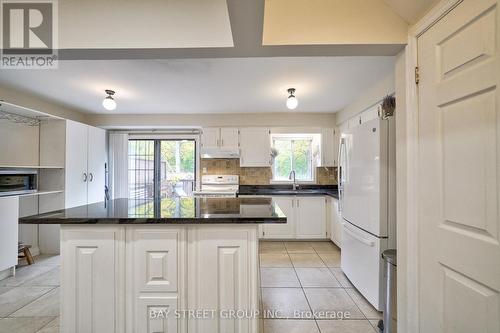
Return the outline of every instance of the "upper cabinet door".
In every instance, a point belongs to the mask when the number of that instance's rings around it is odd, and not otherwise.
[[[270,136],[270,132],[268,128],[242,128],[240,131],[240,166],[245,167],[269,167],[271,164],[270,148],[271,150]]]
[[[219,144],[220,136],[220,128],[204,128],[202,131],[201,144],[202,142],[202,148],[218,148],[220,143]]]
[[[105,164],[107,160],[106,151],[106,131],[99,128],[88,126],[88,204],[104,201],[105,179]]]
[[[238,128],[221,128],[220,131],[220,147],[230,149],[238,149],[239,147],[239,132]]]
[[[66,120],[66,154],[65,177],[65,207],[68,208],[87,204],[87,187],[88,177],[87,168],[88,126],[74,121]]]
[[[335,129],[331,128],[323,128],[321,135],[321,157],[318,166],[327,167],[331,167],[336,166],[335,145]]]

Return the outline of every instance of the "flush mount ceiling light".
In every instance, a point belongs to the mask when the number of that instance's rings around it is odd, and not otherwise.
[[[288,99],[287,97],[286,105],[288,109],[293,110],[298,107],[298,101],[294,94],[295,92],[295,88],[291,88],[287,89],[287,91],[289,94]]]
[[[115,93],[115,91],[111,90],[105,90],[105,91],[108,96],[106,96],[102,103],[102,104],[105,109],[110,111],[115,110],[117,105],[115,100],[114,100],[113,96]]]

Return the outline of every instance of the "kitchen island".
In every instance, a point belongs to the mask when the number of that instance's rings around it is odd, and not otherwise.
[[[157,201],[117,199],[19,219],[22,224],[61,224],[61,332],[207,332],[258,332],[258,320],[256,314],[259,310],[258,225],[262,223],[286,223],[286,216],[270,198],[164,198]]]

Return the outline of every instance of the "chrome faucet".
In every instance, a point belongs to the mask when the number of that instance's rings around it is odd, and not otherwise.
[[[295,191],[299,188],[299,184],[297,184],[296,179],[296,174],[295,170],[292,170],[289,175],[289,180],[293,180],[293,191]]]

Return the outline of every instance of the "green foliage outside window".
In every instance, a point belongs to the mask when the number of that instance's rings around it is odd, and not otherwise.
[[[292,170],[295,170],[296,174],[296,179],[302,181],[313,181],[312,144],[312,138],[284,138],[274,138],[273,143],[274,148],[278,151],[278,155],[275,157],[274,164],[274,180],[288,180],[289,175]]]

